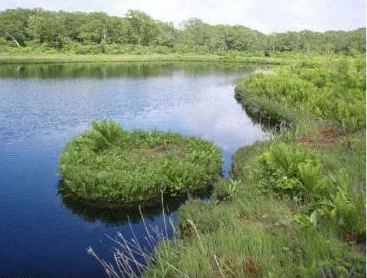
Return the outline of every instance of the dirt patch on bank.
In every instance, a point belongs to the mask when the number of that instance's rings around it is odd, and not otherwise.
[[[309,145],[313,147],[324,149],[332,148],[337,142],[338,141],[343,138],[347,135],[345,131],[343,131],[339,130],[334,127],[326,126],[322,126],[324,127],[321,127],[318,134],[314,137],[301,137],[298,141],[299,143]]]

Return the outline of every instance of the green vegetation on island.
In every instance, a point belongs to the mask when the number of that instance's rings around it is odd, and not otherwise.
[[[102,202],[124,203],[139,202],[148,202],[154,199],[160,200],[162,191],[165,195],[174,196],[187,193],[194,193],[205,190],[216,180],[220,177],[221,171],[222,159],[220,150],[212,144],[204,140],[190,137],[186,138],[176,133],[154,131],[150,132],[138,131],[125,131],[115,121],[104,121],[92,123],[93,129],[80,135],[67,145],[60,158],[59,170],[68,189],[75,195],[84,199]]]

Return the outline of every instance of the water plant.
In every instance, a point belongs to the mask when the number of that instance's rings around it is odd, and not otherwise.
[[[122,203],[147,201],[158,196],[161,191],[171,196],[204,190],[214,181],[220,177],[222,159],[220,150],[211,143],[201,139],[190,137],[186,138],[176,133],[155,131],[150,132],[140,131],[126,131],[114,121],[103,120],[99,122],[92,122],[92,129],[81,134],[68,144],[61,156],[59,170],[66,186],[72,193],[85,199],[107,202],[117,202]]]

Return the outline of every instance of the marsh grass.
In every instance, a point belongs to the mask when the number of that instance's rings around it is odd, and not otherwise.
[[[260,165],[256,171],[261,178],[254,182],[259,186],[268,186],[275,194],[290,195],[297,202],[303,200],[306,214],[300,214],[298,219],[301,225],[316,224],[317,216],[333,226],[343,238],[365,238],[365,206],[364,201],[365,189],[365,157],[365,65],[350,57],[332,61],[325,65],[312,67],[295,66],[278,68],[275,74],[269,75],[258,74],[250,77],[236,87],[236,97],[250,111],[260,111],[259,117],[268,117],[287,122],[289,129],[276,135],[266,149],[259,157]],[[296,196],[300,191],[307,192],[304,196]],[[280,192],[275,192],[280,188]]]
[[[309,157],[307,146],[286,149],[298,158],[289,161],[295,164],[308,162],[314,165],[315,160],[324,166],[323,172],[313,176],[321,179],[330,178],[334,170],[340,171],[342,161],[355,162],[347,168],[357,168],[348,174],[355,172],[356,176],[343,176],[346,180],[339,180],[339,185],[332,182],[331,187],[316,194],[313,188],[303,193],[306,198],[294,198],[293,191],[298,193],[298,188],[286,188],[282,195],[274,194],[272,187],[264,191],[261,181],[268,177],[262,166],[264,154],[284,143],[283,139],[256,143],[252,146],[241,149],[234,158],[234,168],[232,174],[236,187],[232,191],[231,198],[224,198],[213,193],[211,201],[191,200],[179,209],[180,221],[177,240],[163,246],[159,245],[155,252],[159,262],[151,266],[146,273],[146,277],[180,277],[178,269],[189,277],[365,277],[365,255],[363,246],[365,219],[364,201],[365,192],[360,186],[365,179],[364,164],[359,153],[364,150],[362,142],[366,138],[360,134],[351,138],[355,148],[358,144],[362,149],[354,149],[353,153],[346,153],[347,144],[343,140],[335,142],[335,149],[324,149],[315,157]],[[233,187],[233,180],[225,180],[215,185],[224,188],[224,192]],[[341,203],[335,202],[333,198],[345,198]],[[339,186],[343,183],[349,185],[345,188]],[[168,267],[165,262],[169,262],[174,268]],[[276,151],[284,151],[282,147]],[[343,153],[342,158],[337,155]],[[356,183],[360,189],[355,188]]]
[[[284,121],[296,125],[305,118],[317,120],[325,120],[336,123],[344,130],[350,132],[357,131],[365,127],[366,122],[365,105],[365,66],[360,67],[354,58],[345,58],[345,60],[337,61],[326,68],[325,65],[318,65],[312,68],[294,64],[289,66],[284,66],[277,68],[273,74],[256,74],[247,78],[236,87],[236,97],[238,101],[244,105],[248,113],[257,117],[264,118],[268,117],[279,122]]]
[[[300,226],[294,218],[294,211],[295,207],[271,195],[265,195],[254,187],[246,188],[247,184],[244,179],[238,182],[239,189],[235,198],[229,202],[218,202],[214,200],[207,202],[193,199],[188,201],[180,210],[180,225],[177,229],[172,223],[169,218],[165,218],[164,225],[161,229],[147,225],[141,215],[146,231],[145,240],[149,248],[144,249],[143,244],[137,240],[132,229],[133,236],[129,239],[120,234],[114,238],[110,238],[116,247],[114,254],[114,262],[107,262],[100,258],[92,249],[88,247],[88,253],[98,259],[109,277],[290,277],[363,277],[364,269],[364,256],[347,243],[342,242],[331,232],[327,230],[322,232],[313,226],[305,227]],[[167,229],[175,230],[175,237],[171,240],[167,236]],[[154,253],[149,252],[154,247]],[[162,209],[163,217],[166,212]]]
[[[126,203],[133,202],[146,202],[158,197],[161,191],[168,195],[175,196],[204,190],[220,177],[222,160],[221,151],[208,141],[191,137],[184,137],[175,133],[154,131],[150,132],[138,131],[126,131],[114,121],[105,121],[93,122],[91,130],[85,132],[77,137],[67,145],[60,158],[59,170],[69,191],[79,197],[89,200],[104,202]]]

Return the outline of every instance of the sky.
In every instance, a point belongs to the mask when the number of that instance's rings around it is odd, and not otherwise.
[[[208,23],[215,24],[243,25],[267,34],[274,32],[309,30],[315,31],[338,30],[352,30],[366,26],[366,0],[0,0],[0,10],[11,8],[41,8],[49,10],[84,11],[84,12],[103,11],[110,15],[124,16],[128,10],[140,10],[146,12],[155,19],[167,22],[174,22],[177,27],[181,22],[190,18],[199,18]]]

